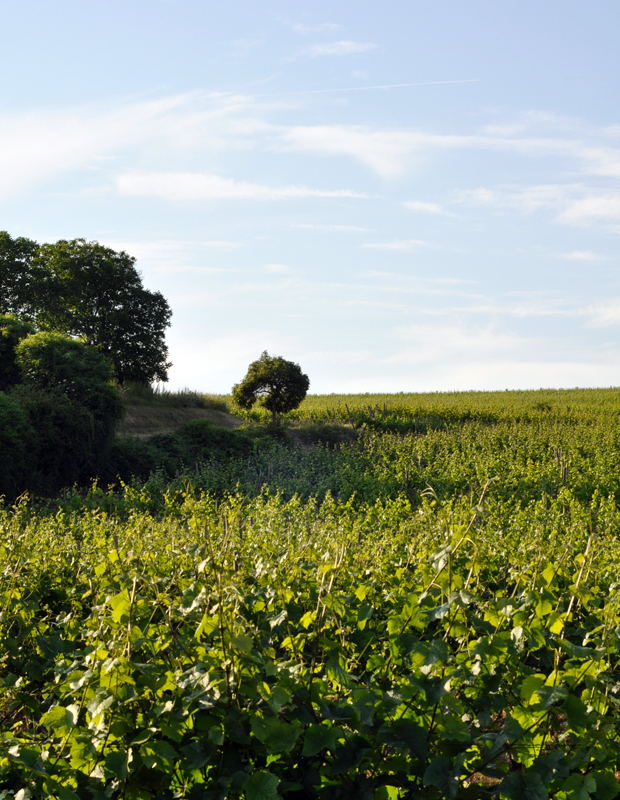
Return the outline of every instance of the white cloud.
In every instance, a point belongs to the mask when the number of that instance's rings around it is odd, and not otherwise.
[[[272,200],[315,197],[332,198],[363,198],[367,196],[348,190],[319,190],[300,185],[273,187],[226,178],[216,175],[205,173],[139,172],[124,173],[117,177],[117,188],[120,194],[136,196],[153,196],[173,200],[210,200],[215,199]]]
[[[613,326],[620,324],[620,298],[612,298],[604,302],[590,306],[588,310],[592,316],[590,323],[591,327],[597,328],[601,328]]]
[[[620,220],[620,193],[604,191],[589,188],[581,184],[550,184],[546,185],[519,187],[502,187],[498,189],[482,188],[457,192],[454,201],[467,205],[486,205],[501,208],[513,208],[529,213],[545,209],[554,210],[558,215],[555,221],[573,225],[585,225],[595,222],[607,222]]]
[[[398,175],[412,163],[415,155],[421,151],[426,141],[424,135],[401,131],[390,131],[372,130],[363,126],[333,125],[317,125],[315,126],[295,126],[283,129],[280,137],[284,144],[294,150],[319,153],[326,155],[341,155],[356,158],[379,174],[386,177]]]
[[[293,226],[299,228],[316,230],[331,231],[346,233],[352,233],[369,232],[373,229],[358,226],[346,225],[339,225],[335,224],[331,225],[309,224],[299,224]]]
[[[565,211],[560,215],[559,220],[570,224],[585,224],[594,220],[616,220],[620,219],[620,194],[616,193],[603,193],[605,194],[591,195],[587,196],[569,203]]]
[[[266,272],[277,274],[283,274],[291,272],[291,268],[287,265],[274,263],[275,264],[267,264],[263,266]]]
[[[486,188],[461,191],[456,194],[456,201],[468,205],[490,205],[507,208],[516,208],[528,212],[536,211],[542,208],[555,208],[566,204],[570,195],[582,187],[571,185],[557,185],[553,184],[521,187],[504,187],[494,190]]]
[[[118,251],[122,250],[137,259],[137,267],[141,269],[146,268],[154,270],[159,273],[196,272],[211,274],[222,272],[232,272],[236,270],[217,267],[205,267],[197,264],[202,258],[205,250],[221,249],[225,250],[238,247],[241,243],[218,240],[170,240],[166,239],[145,241],[127,240],[105,240],[101,243]]]
[[[430,202],[416,201],[408,201],[404,202],[404,206],[410,210],[416,212],[428,213],[437,215],[454,216],[441,208],[442,207],[438,204]]]
[[[376,243],[366,243],[361,246],[370,249],[401,251],[405,251],[409,252],[416,249],[429,246],[429,243],[421,240],[401,240],[397,241]]]
[[[587,261],[594,261],[601,260],[602,257],[595,254],[590,251],[575,251],[570,253],[562,254],[559,257],[566,260]]]
[[[245,98],[196,92],[168,97],[154,101],[133,103],[120,101],[115,104],[94,104],[58,110],[0,114],[0,199],[10,197],[34,184],[69,172],[82,171],[87,173],[92,185],[94,175],[113,167],[118,156],[131,159],[131,150],[139,147],[141,156],[147,155],[156,161],[198,152],[211,152],[226,148],[240,148],[255,147],[267,131],[273,138],[273,127],[265,123],[255,114],[247,115],[249,101]]]
[[[347,40],[342,40],[333,42],[316,44],[303,49],[298,53],[313,58],[324,56],[340,56],[356,54],[366,52],[377,47],[376,44],[369,42],[358,42]]]

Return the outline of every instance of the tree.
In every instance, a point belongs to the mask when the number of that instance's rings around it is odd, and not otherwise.
[[[40,285],[43,277],[41,270],[33,261],[39,250],[38,242],[22,237],[13,239],[6,231],[0,231],[0,314],[13,314],[26,321],[31,321],[35,318]]]
[[[6,391],[12,386],[20,382],[21,377],[16,358],[16,349],[20,341],[34,332],[33,326],[27,322],[22,321],[13,315],[5,314],[0,314],[0,391]]]
[[[123,406],[119,391],[112,385],[112,366],[108,359],[95,349],[79,341],[55,332],[38,332],[22,340],[16,347],[16,360],[25,386],[40,391],[61,394],[85,408],[92,415],[95,435],[95,443],[100,447],[105,447],[111,437],[115,423],[122,417]]]
[[[135,259],[123,251],[117,252],[96,242],[76,239],[41,245],[34,261],[35,266],[46,274],[45,297],[39,297],[39,313],[36,319],[40,327],[56,330],[71,336],[79,336],[88,344],[98,348],[113,364],[115,376],[121,384],[128,381],[147,383],[157,380],[168,381],[167,371],[171,364],[167,361],[168,351],[165,341],[165,329],[170,326],[171,310],[163,294],[144,289],[140,274],[135,267]]]
[[[270,356],[265,350],[259,359],[250,364],[245,378],[232,389],[233,400],[243,409],[249,409],[257,402],[272,413],[272,424],[275,429],[277,413],[286,413],[298,407],[305,397],[310,385],[309,377],[302,373],[300,366],[279,356]]]

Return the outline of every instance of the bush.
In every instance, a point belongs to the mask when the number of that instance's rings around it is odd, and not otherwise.
[[[173,477],[178,472],[193,468],[195,464],[207,461],[244,457],[252,453],[254,449],[254,442],[245,434],[227,429],[216,427],[206,420],[194,420],[173,433],[156,435],[146,440],[134,438],[117,438],[109,449],[104,464],[98,474],[103,481],[109,483],[119,478],[127,482],[133,478],[145,479],[153,472],[160,469],[169,477]]]
[[[92,415],[95,426],[93,444],[104,449],[110,441],[115,423],[122,417],[123,407],[120,393],[111,383],[113,373],[111,363],[94,348],[58,333],[40,332],[26,338],[17,345],[16,356],[24,384],[34,389],[57,394],[62,393],[88,410]]]
[[[16,358],[16,349],[21,340],[34,332],[34,328],[29,323],[21,321],[12,315],[4,314],[0,316],[0,391],[5,391],[14,385],[20,382],[21,377]]]
[[[26,489],[30,468],[33,462],[32,455],[32,447],[35,433],[27,412],[17,399],[0,392],[0,452],[2,456],[0,460],[0,494],[10,500]]]
[[[96,470],[101,451],[99,429],[91,412],[75,400],[58,391],[45,391],[25,386],[16,386],[8,398],[16,404],[29,423],[32,432],[28,440],[28,450],[26,461],[28,470],[22,486],[18,487],[19,492],[26,488],[38,494],[54,495],[64,488],[86,479]]]

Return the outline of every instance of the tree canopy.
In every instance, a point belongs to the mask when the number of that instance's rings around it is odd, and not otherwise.
[[[41,286],[44,276],[40,268],[32,262],[40,249],[37,242],[23,237],[13,239],[6,231],[0,231],[0,314],[9,314],[14,315],[25,321],[32,321],[35,317],[41,291]]]
[[[163,294],[145,289],[132,256],[84,239],[61,240],[53,244],[40,244],[24,238],[12,239],[8,233],[0,231],[0,313],[14,314],[21,320],[31,322],[39,329],[56,331],[80,339],[97,349],[111,361],[116,379],[121,383],[129,381],[149,383],[155,380],[167,381],[167,371],[170,366],[164,332],[170,324],[171,310]]]
[[[310,385],[309,377],[302,373],[300,366],[279,356],[270,356],[265,350],[259,359],[250,364],[245,378],[232,389],[233,400],[243,409],[250,409],[256,402],[271,412],[274,428],[278,413],[286,413],[298,407],[305,397]]]

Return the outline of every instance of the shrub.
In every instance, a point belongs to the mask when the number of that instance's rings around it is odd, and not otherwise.
[[[86,407],[59,391],[46,391],[26,386],[16,386],[8,398],[19,406],[20,411],[29,422],[31,433],[28,439],[28,453],[26,459],[28,470],[18,491],[22,491],[26,488],[38,494],[49,496],[86,478],[95,471],[101,454],[99,430],[92,413]]]
[[[17,362],[21,372],[24,384],[32,388],[48,392],[61,393],[86,408],[92,415],[95,425],[94,445],[104,447],[109,443],[115,423],[122,417],[123,409],[120,393],[112,384],[112,367],[109,361],[94,348],[58,333],[50,332],[40,332],[27,337],[18,344],[16,351]]]
[[[26,489],[29,469],[32,465],[32,447],[34,438],[34,431],[27,412],[16,399],[0,392],[0,493],[10,500]]]
[[[20,381],[20,372],[16,358],[16,349],[21,340],[34,332],[34,328],[28,323],[22,321],[11,315],[3,314],[0,318],[0,391],[5,391]]]

